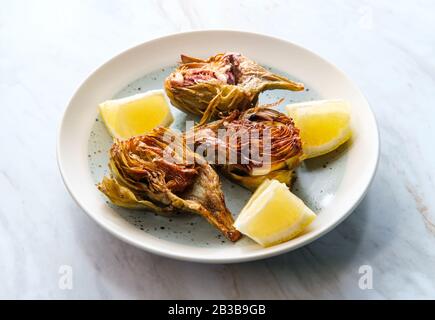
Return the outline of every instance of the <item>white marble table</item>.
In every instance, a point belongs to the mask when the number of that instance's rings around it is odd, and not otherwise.
[[[434,146],[435,130],[435,3],[427,1],[226,1],[2,1],[0,13],[0,147],[0,298],[285,298],[289,299],[310,298],[435,298],[435,150]],[[56,165],[55,146],[60,119],[70,97],[81,82],[92,70],[120,51],[146,40],[173,32],[204,28],[230,28],[265,33],[291,40],[317,52],[337,65],[359,84],[371,103],[380,127],[382,152],[378,172],[366,198],[352,215],[336,229],[312,244],[289,254],[258,262],[232,265],[205,265],[176,261],[152,255],[121,242],[99,227],[78,207],[66,191]],[[358,286],[360,265],[369,265],[373,272],[373,289],[363,290]],[[59,268],[64,265],[72,266],[74,287],[70,291],[59,285]]]

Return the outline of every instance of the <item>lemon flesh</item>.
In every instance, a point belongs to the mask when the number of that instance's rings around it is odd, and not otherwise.
[[[350,107],[347,101],[341,100],[320,100],[286,105],[287,114],[294,120],[296,127],[300,129],[300,134],[303,150],[303,159],[310,158],[322,155],[332,151],[347,141],[351,137],[350,116]]]
[[[266,180],[256,191],[241,212],[234,224],[235,228],[261,245],[265,247],[281,243],[289,240],[301,234],[306,228],[316,217],[315,213],[308,208],[301,199],[291,193],[286,185],[275,180]]]
[[[154,128],[160,126],[168,126],[173,122],[173,118],[167,98],[162,90],[153,90],[142,94],[138,94],[125,98],[105,101],[99,105],[101,115],[106,126],[109,132],[114,138],[125,139],[150,132]]]

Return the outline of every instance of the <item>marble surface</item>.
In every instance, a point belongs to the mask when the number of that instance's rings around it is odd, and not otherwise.
[[[199,1],[42,1],[3,1],[0,13],[0,98],[1,104],[0,147],[0,298],[209,298],[348,299],[435,298],[435,164],[434,160],[435,42],[435,3],[427,1]],[[381,133],[381,156],[378,171],[367,196],[351,216],[336,229],[314,243],[291,253],[258,262],[229,265],[207,265],[175,261],[146,253],[121,242],[99,227],[76,205],[63,186],[56,162],[55,147],[60,120],[69,99],[82,80],[94,69],[120,51],[144,41],[173,32],[207,28],[222,28],[246,30],[274,35],[300,44],[319,53],[342,69],[363,89],[376,115]],[[373,289],[360,289],[361,268],[368,265],[373,275]],[[72,271],[72,288],[61,284],[65,268]]]

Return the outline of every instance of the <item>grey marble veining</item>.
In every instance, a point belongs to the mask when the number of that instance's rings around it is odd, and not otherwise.
[[[1,104],[0,147],[0,298],[271,298],[288,299],[311,298],[369,298],[435,298],[435,160],[434,136],[435,96],[435,4],[428,1],[244,1],[101,1],[3,1],[0,13],[0,98]],[[300,44],[319,53],[345,71],[363,90],[376,114],[381,134],[381,158],[377,174],[365,199],[350,217],[332,232],[304,248],[275,258],[249,263],[230,265],[207,265],[176,261],[149,254],[119,241],[91,221],[72,200],[62,183],[56,164],[55,147],[59,123],[67,102],[81,81],[94,69],[117,53],[140,42],[169,33],[204,28],[221,28],[245,30],[275,35]],[[73,290],[62,290],[59,286],[59,267],[66,264],[73,268]],[[358,284],[362,264],[373,268],[373,289],[361,290]]]

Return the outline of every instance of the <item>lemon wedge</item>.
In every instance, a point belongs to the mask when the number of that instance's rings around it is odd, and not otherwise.
[[[173,122],[173,118],[167,98],[162,90],[154,90],[144,93],[135,95],[124,98],[113,100],[109,100],[104,102],[99,105],[101,115],[106,126],[110,134],[115,138],[126,139],[138,135],[144,134],[159,126],[168,126]]]
[[[306,228],[316,217],[315,213],[308,208],[301,199],[291,193],[286,185],[275,180],[266,180],[263,184],[259,186],[239,215],[234,224],[235,228],[261,245],[265,247],[281,243],[291,239],[302,233]]]
[[[350,116],[350,107],[347,101],[341,100],[319,100],[286,105],[287,114],[294,120],[296,127],[300,129],[300,134],[302,142],[303,152],[303,159],[310,158],[322,155],[334,150],[347,141],[351,137]]]

